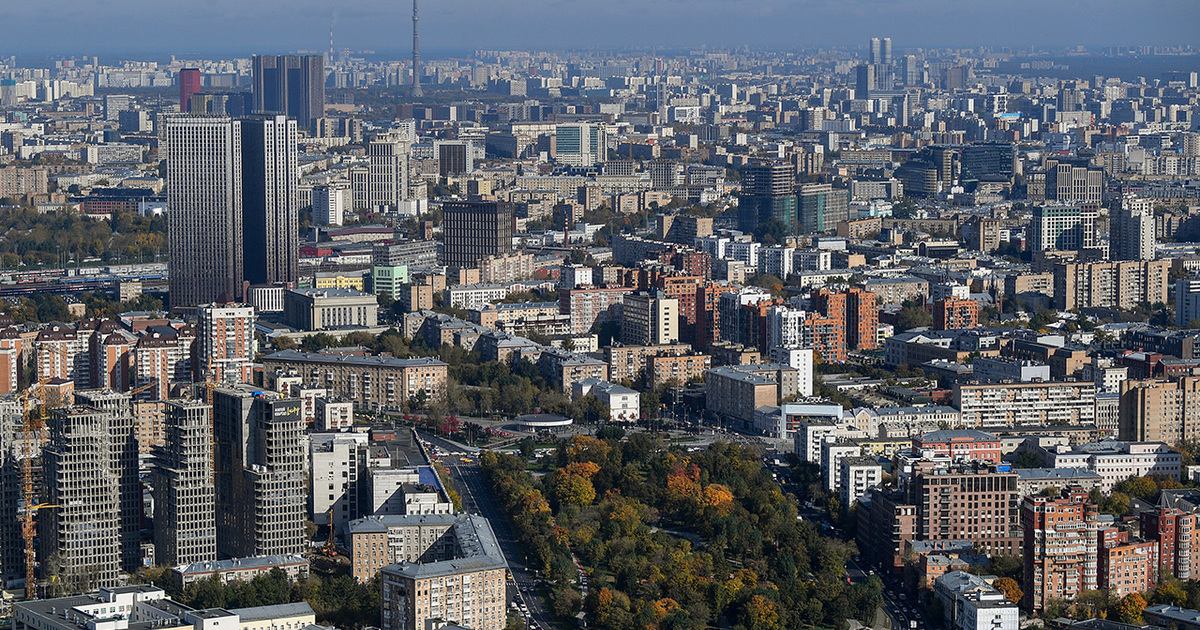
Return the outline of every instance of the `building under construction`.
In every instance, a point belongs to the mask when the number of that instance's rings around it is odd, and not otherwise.
[[[212,466],[213,454],[210,424],[210,406],[199,401],[180,400],[165,402],[164,444],[155,450],[153,472],[155,560],[160,565],[175,566],[216,560],[217,544]]]
[[[212,394],[214,432],[216,525],[218,555],[222,557],[249,557],[300,553],[305,548],[305,456],[301,444],[303,428],[302,400],[239,385],[232,387],[217,387]]]

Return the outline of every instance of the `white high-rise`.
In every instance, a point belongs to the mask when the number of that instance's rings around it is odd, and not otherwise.
[[[1156,234],[1152,200],[1130,196],[1126,196],[1122,201],[1121,207],[1113,210],[1110,221],[1110,252],[1113,260],[1154,260],[1156,255]]]
[[[348,187],[342,184],[331,184],[327,185],[314,187],[312,191],[312,200],[313,222],[319,225],[339,226],[343,224],[346,213],[351,210],[353,203],[351,191]]]
[[[170,306],[174,309],[212,302],[233,300],[240,293],[243,279],[243,219],[241,123],[226,116],[167,116],[163,140],[168,154],[166,185],[170,214],[168,224]]]
[[[367,180],[367,201],[370,208],[387,209],[396,209],[402,201],[408,197],[409,175],[409,160],[413,138],[407,129],[388,131],[375,137],[369,144],[369,170]]]

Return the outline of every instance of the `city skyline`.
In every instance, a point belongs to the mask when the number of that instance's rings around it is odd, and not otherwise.
[[[1154,10],[1141,12],[1138,20],[1124,19],[1128,4],[1107,0],[1079,5],[1075,3],[1049,4],[1027,1],[965,8],[940,0],[892,4],[868,0],[846,3],[767,0],[733,3],[667,1],[648,5],[619,0],[596,6],[553,0],[527,0],[518,4],[495,5],[471,0],[457,0],[422,7],[422,28],[426,58],[481,48],[517,48],[524,49],[656,47],[742,47],[789,49],[812,46],[861,45],[869,34],[893,37],[898,53],[907,47],[1051,46],[1184,45],[1196,43],[1191,27],[1200,21],[1200,5],[1186,0],[1160,0]],[[411,7],[407,3],[361,2],[356,7],[332,9],[327,3],[301,2],[290,6],[289,19],[278,19],[273,4],[259,0],[235,3],[214,0],[198,5],[134,3],[121,12],[105,11],[102,6],[63,0],[47,5],[16,5],[0,10],[0,20],[13,26],[2,54],[133,54],[156,53],[195,54],[306,51],[327,51],[331,23],[336,47],[396,54],[410,52]],[[39,35],[38,21],[57,8],[59,36],[50,40]]]

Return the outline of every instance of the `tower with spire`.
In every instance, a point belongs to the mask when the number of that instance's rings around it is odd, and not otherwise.
[[[417,0],[413,0],[413,50],[412,55],[413,67],[413,71],[411,95],[416,98],[423,97],[423,92],[420,83],[420,60],[418,30],[418,4]]]

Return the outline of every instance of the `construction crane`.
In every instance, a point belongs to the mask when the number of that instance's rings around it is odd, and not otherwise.
[[[22,430],[24,443],[22,465],[23,499],[26,507],[22,520],[22,534],[24,541],[24,548],[26,571],[26,595],[29,600],[37,597],[35,576],[36,556],[34,545],[36,534],[34,516],[38,508],[60,507],[47,504],[37,504],[35,498],[32,463],[38,448],[44,443],[46,410],[51,406],[47,386],[51,377],[43,370],[39,370],[39,381],[16,397],[25,404],[36,400],[37,410],[31,409],[24,415]],[[70,356],[66,349],[55,345],[45,345],[48,351],[57,353],[61,358],[65,369]],[[61,406],[65,401],[55,400],[55,406]]]

